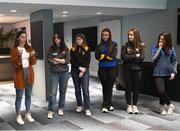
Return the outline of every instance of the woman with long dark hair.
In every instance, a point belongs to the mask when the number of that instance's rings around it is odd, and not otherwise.
[[[58,88],[58,84],[59,86],[59,96],[58,109],[58,113],[60,116],[64,115],[64,112],[63,112],[65,105],[65,99],[67,87],[67,85],[69,77],[69,68],[68,64],[70,61],[70,55],[69,50],[64,42],[64,40],[62,36],[56,33],[53,38],[53,45],[49,48],[48,53],[48,61],[50,65],[51,77],[51,84],[49,100],[48,112],[47,117],[50,119],[52,119],[54,114],[56,103],[56,99]]]
[[[140,35],[138,29],[134,28],[128,31],[128,41],[124,44],[122,45],[121,50],[121,58],[123,62],[123,70],[126,88],[125,92],[125,96],[127,104],[127,112],[130,114],[135,113],[133,114],[138,114],[139,112],[138,107],[137,109],[137,104],[139,96],[139,91],[142,75],[143,61],[145,57],[145,45],[142,41],[140,37]],[[133,97],[131,96],[131,92],[133,93]]]
[[[89,86],[89,73],[90,55],[90,49],[88,45],[85,37],[84,34],[80,34],[82,33],[75,35],[75,41],[73,44],[73,46],[70,52],[71,56],[71,74],[75,88],[75,93],[77,104],[76,112],[81,113],[83,109],[82,97],[81,93],[81,89],[82,87],[84,102],[84,108],[86,116],[91,116],[90,107],[90,103]]]
[[[163,32],[159,35],[157,44],[153,45],[152,50],[152,58],[154,62],[155,66],[154,70],[153,75],[155,79],[155,82],[159,95],[160,102],[159,100],[160,108],[160,113],[164,115],[169,114],[173,114],[173,113],[175,109],[174,105],[171,103],[170,99],[167,94],[166,89],[166,84],[168,80],[172,80],[174,79],[176,74],[177,74],[177,68],[176,53],[174,48],[172,45],[171,36],[169,32]],[[167,104],[167,110],[166,108],[165,104],[166,106]]]
[[[15,107],[17,115],[16,118],[16,122],[21,125],[25,124],[21,116],[21,114],[20,107],[21,109],[21,103],[24,91],[25,91],[25,102],[26,110],[25,119],[29,122],[34,122],[34,120],[31,115],[30,110],[31,105],[31,101],[32,87],[34,83],[34,74],[33,67],[32,65],[36,64],[36,61],[35,52],[32,48],[32,47],[28,45],[27,40],[27,36],[26,32],[22,31],[19,31],[16,36],[16,39],[15,44],[11,51],[11,60],[13,67],[14,72],[13,73],[14,80],[14,84],[16,91]]]
[[[114,108],[112,102],[112,92],[113,86],[115,82],[117,75],[117,57],[116,59],[117,53],[117,43],[113,41],[112,40],[111,32],[109,28],[106,28],[102,30],[101,35],[101,41],[99,45],[97,47],[95,52],[95,56],[98,61],[99,59],[99,63],[98,76],[101,82],[102,86],[103,99],[102,110],[103,113],[106,113],[110,111],[114,111]]]

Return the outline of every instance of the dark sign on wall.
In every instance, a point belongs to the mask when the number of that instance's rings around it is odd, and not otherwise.
[[[43,38],[42,25],[42,21],[38,21],[36,22],[31,22],[31,43],[33,49],[34,47],[36,54],[37,52],[37,58],[39,59],[43,59]]]

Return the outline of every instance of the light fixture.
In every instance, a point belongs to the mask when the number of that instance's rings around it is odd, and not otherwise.
[[[62,15],[62,17],[67,17],[67,15]]]
[[[101,12],[96,12],[97,15],[101,15],[103,13]]]
[[[14,10],[11,10],[11,13],[16,13],[18,11]]]
[[[4,16],[4,14],[0,14],[0,16]]]
[[[62,11],[62,14],[68,14],[68,11]]]

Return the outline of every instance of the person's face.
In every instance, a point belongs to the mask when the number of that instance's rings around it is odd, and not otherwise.
[[[77,37],[76,40],[76,44],[80,46],[82,45],[84,41],[83,40],[81,37]]]
[[[160,36],[159,40],[159,44],[160,43],[164,44],[165,43],[165,39],[164,36]]]
[[[128,34],[128,40],[132,42],[133,40],[134,42],[134,37],[135,37],[133,32],[131,30]]]
[[[61,39],[56,35],[55,34],[54,41],[56,45],[60,45]]]
[[[105,42],[108,41],[110,35],[109,32],[104,32],[106,31],[102,32],[102,38]]]
[[[24,33],[23,33],[19,36],[18,40],[19,38],[19,44],[23,45],[24,46],[27,40],[27,35]]]

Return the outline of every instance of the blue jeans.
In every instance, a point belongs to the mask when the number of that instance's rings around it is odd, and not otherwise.
[[[88,68],[87,70],[84,74],[82,78],[79,78],[79,70],[74,68],[74,70],[72,67],[71,74],[75,88],[75,93],[77,104],[77,106],[82,106],[82,102],[81,87],[82,87],[84,102],[84,108],[85,110],[89,110],[90,108],[90,102],[89,87],[89,72]]]
[[[32,85],[28,84],[27,83],[29,71],[28,68],[25,68],[23,69],[24,73],[24,77],[26,84],[26,85],[25,89],[21,89],[16,88],[16,96],[15,103],[16,113],[19,114],[20,114],[21,103],[24,91],[25,90],[25,101],[26,111],[27,113],[30,112],[31,102],[32,89]]]
[[[48,109],[49,111],[53,111],[53,112],[55,111],[56,99],[58,87],[58,83],[59,85],[59,108],[64,108],[65,106],[65,99],[67,87],[67,85],[69,77],[69,72],[67,71],[64,72],[52,73],[51,74],[51,86],[49,100],[49,104]]]

